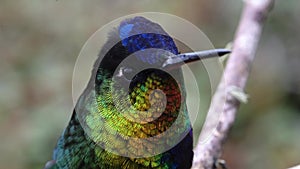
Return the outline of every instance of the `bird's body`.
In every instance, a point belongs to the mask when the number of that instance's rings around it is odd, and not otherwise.
[[[185,101],[185,90],[183,82],[183,76],[180,68],[172,70],[168,73],[156,68],[161,66],[166,59],[160,55],[149,52],[145,49],[160,49],[176,55],[179,53],[173,39],[158,25],[140,16],[121,22],[120,26],[110,34],[106,43],[100,52],[99,57],[95,63],[91,78],[86,88],[76,104],[71,120],[59,139],[53,154],[54,163],[46,168],[73,169],[141,169],[145,168],[182,169],[187,169],[191,167],[193,156],[193,136]],[[175,130],[169,133],[163,143],[146,143],[138,139],[159,138],[160,134],[168,131],[175,126]],[[133,64],[129,67],[125,61],[128,56],[140,51],[145,53],[133,55]],[[168,147],[160,153],[151,154],[156,147]],[[129,94],[129,102],[124,101],[127,96]],[[123,88],[129,86],[128,92]],[[139,111],[140,113],[132,112],[132,110]]]

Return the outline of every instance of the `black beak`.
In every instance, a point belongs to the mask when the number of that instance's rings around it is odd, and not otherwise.
[[[186,53],[170,56],[169,58],[165,59],[167,60],[163,63],[162,67],[168,69],[168,68],[177,67],[177,68],[185,64],[186,63],[193,62],[199,60],[205,59],[207,58],[218,57],[231,53],[231,51],[227,49],[213,49],[211,50],[200,51],[196,52]]]

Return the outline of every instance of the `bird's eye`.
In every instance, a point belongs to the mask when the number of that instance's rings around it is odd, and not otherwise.
[[[129,67],[121,67],[119,70],[119,72],[117,76],[122,77],[128,80],[132,79],[135,74],[134,71],[134,69]]]
[[[133,69],[131,68],[124,68],[123,71],[123,73],[129,74],[133,72]]]
[[[129,68],[127,67],[123,69],[123,74],[125,78],[129,80],[133,78],[135,74],[134,69],[133,68]]]

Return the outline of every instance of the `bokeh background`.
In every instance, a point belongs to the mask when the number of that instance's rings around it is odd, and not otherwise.
[[[52,151],[57,139],[70,118],[73,106],[72,99],[72,77],[74,65],[79,52],[86,41],[97,29],[116,18],[133,13],[142,12],[163,12],[173,14],[188,20],[200,28],[210,39],[216,47],[223,47],[233,39],[243,5],[242,1],[230,0],[212,0],[208,1],[200,0],[181,1],[177,0],[151,0],[138,1],[130,0],[126,1],[122,0],[83,1],[77,0],[20,1],[1,0],[0,5],[0,155],[0,169],[39,169],[43,167],[46,161],[51,159]],[[277,1],[274,8],[265,26],[246,91],[250,96],[249,102],[241,106],[236,122],[224,147],[224,153],[222,158],[226,160],[230,169],[247,169],[286,168],[300,163],[300,60],[299,56],[300,32],[300,1],[295,0]],[[200,125],[194,129],[196,133],[200,131]]]

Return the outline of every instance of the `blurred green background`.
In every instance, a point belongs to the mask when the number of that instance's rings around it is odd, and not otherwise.
[[[82,1],[76,0],[18,1],[0,0],[0,51],[1,55],[0,70],[0,169],[39,169],[43,167],[46,161],[51,159],[52,151],[57,139],[69,120],[72,110],[72,75],[75,62],[80,51],[85,42],[97,29],[116,18],[133,13],[150,11],[170,13],[186,19],[200,28],[210,39],[216,47],[222,47],[232,40],[242,9],[243,1],[229,0],[212,0],[208,1],[200,0],[181,1],[177,0],[146,0]],[[278,1],[267,22],[264,30],[246,91],[250,94],[249,103],[242,105],[234,126],[224,147],[224,153],[222,158],[226,160],[230,169],[247,169],[286,168],[300,163],[300,60],[299,56],[300,32],[300,1],[295,0]],[[194,129],[197,133],[200,128]]]

